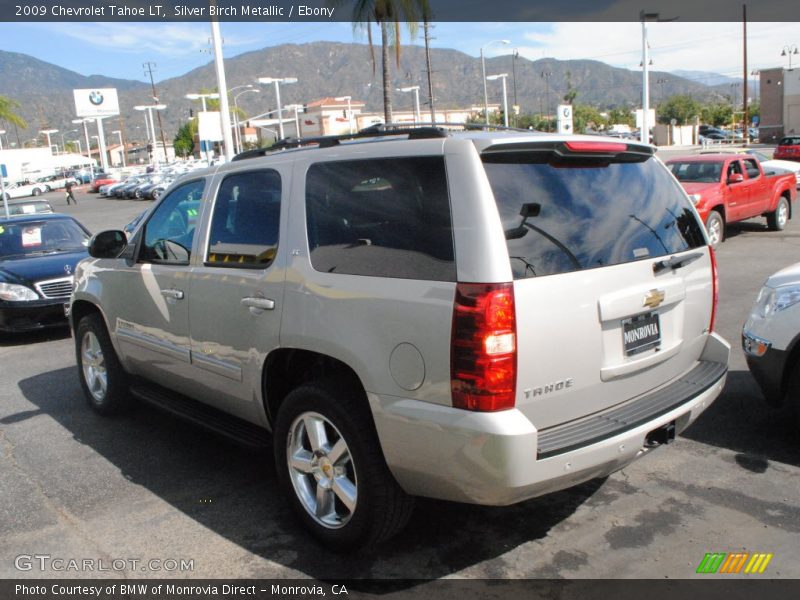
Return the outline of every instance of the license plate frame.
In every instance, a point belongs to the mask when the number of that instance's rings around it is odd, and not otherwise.
[[[622,338],[624,355],[628,357],[637,355],[652,349],[658,349],[661,344],[661,326],[658,312],[649,312],[622,320]]]

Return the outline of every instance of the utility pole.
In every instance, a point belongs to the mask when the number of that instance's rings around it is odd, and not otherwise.
[[[747,17],[746,4],[743,4],[743,138],[746,145],[749,141],[748,99],[748,70],[747,47]]]
[[[435,125],[436,119],[432,79],[432,72],[430,48],[430,41],[431,39],[429,30],[430,25],[426,16],[424,23],[424,32],[427,72],[428,89],[430,105],[431,123]]]
[[[148,61],[143,64],[143,66],[149,76],[151,83],[153,102],[157,104],[158,102],[158,96],[155,85],[154,85],[153,70],[156,66],[155,63]],[[168,162],[167,151],[160,112],[156,111],[162,145],[164,153],[164,163]]]

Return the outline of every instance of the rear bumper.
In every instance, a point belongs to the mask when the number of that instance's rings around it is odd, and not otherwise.
[[[402,488],[410,494],[456,501],[490,505],[506,505],[565,488],[614,472],[649,452],[645,438],[654,430],[673,423],[678,433],[695,420],[721,393],[726,377],[729,347],[725,341],[713,334],[709,337],[702,361],[713,375],[704,379],[702,384],[692,386],[687,374],[665,387],[680,395],[664,394],[671,399],[668,404],[653,402],[653,393],[625,404],[623,408],[636,417],[619,426],[609,427],[601,434],[603,425],[586,429],[593,434],[580,441],[580,432],[572,431],[572,443],[556,452],[542,453],[543,444],[549,443],[552,451],[554,438],[547,430],[541,432],[517,409],[492,413],[476,413],[404,398],[369,395],[378,433],[387,463]],[[609,422],[620,415],[610,414],[623,409],[617,408],[605,413]],[[598,419],[604,415],[592,415],[585,422]]]

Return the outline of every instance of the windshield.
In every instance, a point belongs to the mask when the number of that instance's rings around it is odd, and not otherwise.
[[[698,161],[682,162],[668,162],[668,167],[679,181],[690,183],[718,183],[721,177],[723,162],[702,162]]]
[[[681,189],[656,160],[599,164],[583,163],[556,165],[536,161],[534,154],[508,152],[484,155],[483,160],[505,233],[514,280],[608,266],[672,254],[701,246],[705,243],[702,228]]]
[[[0,259],[15,258],[53,253],[85,250],[89,241],[89,235],[75,222],[69,219],[56,219],[58,220],[27,221],[0,224]]]

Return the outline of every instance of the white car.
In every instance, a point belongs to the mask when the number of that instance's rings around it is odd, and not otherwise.
[[[42,183],[13,183],[6,186],[4,195],[6,199],[19,198],[29,196],[36,196],[45,193],[49,190],[46,185]]]
[[[800,422],[800,270],[800,262],[774,273],[767,279],[759,294],[743,329],[742,342],[749,368],[760,387],[768,403],[778,407],[791,403]]]

